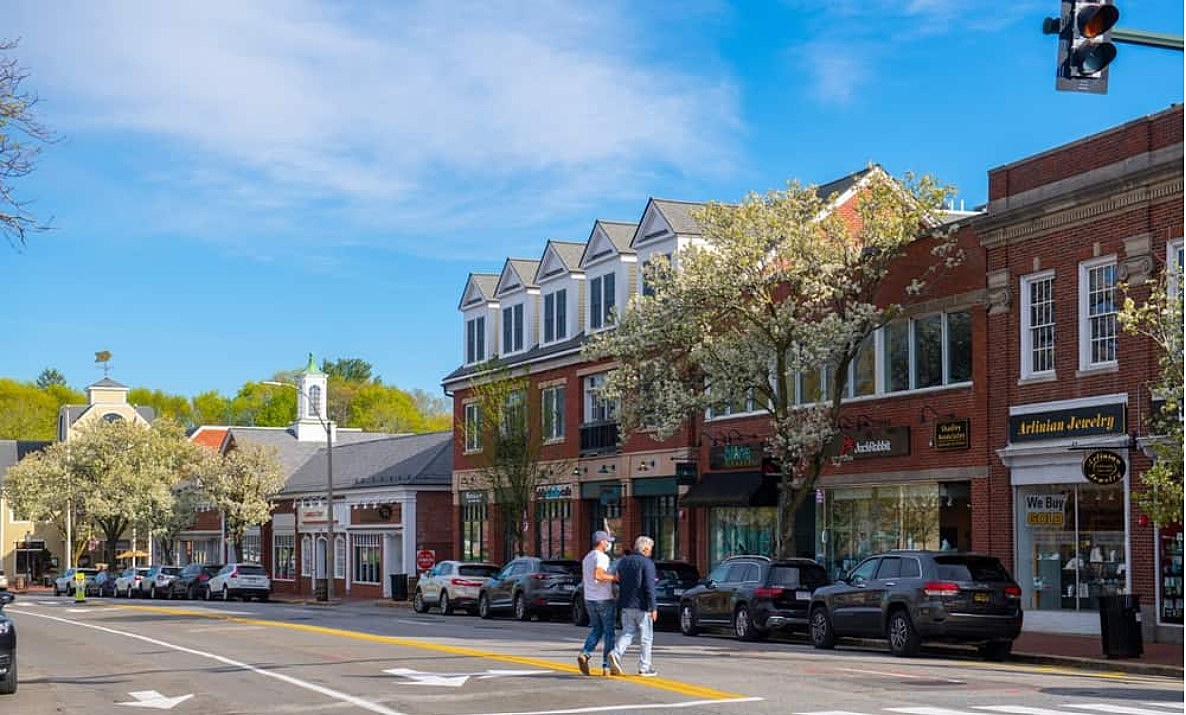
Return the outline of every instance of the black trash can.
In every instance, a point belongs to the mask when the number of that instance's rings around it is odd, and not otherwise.
[[[408,598],[408,574],[390,574],[391,597],[393,601],[406,601]]]
[[[315,601],[328,601],[328,580],[323,578],[315,579],[314,586]]]
[[[1103,654],[1109,658],[1137,658],[1143,654],[1143,638],[1141,630],[1140,595],[1136,594],[1100,596],[1099,603]]]

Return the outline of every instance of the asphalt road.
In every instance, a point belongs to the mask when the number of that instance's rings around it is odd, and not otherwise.
[[[1182,715],[1184,686],[1180,680],[1004,663],[990,664],[947,653],[900,660],[881,650],[846,648],[820,653],[799,639],[743,644],[725,636],[684,637],[678,633],[657,633],[654,657],[661,677],[581,677],[574,659],[586,630],[563,623],[494,621],[362,604],[325,607],[278,604],[207,603],[92,600],[80,605],[64,599],[30,597],[6,608],[18,627],[20,683],[16,696],[0,696],[0,715],[123,713],[158,709],[181,713],[375,713],[413,715],[612,713],[878,715]],[[636,657],[631,653],[625,664],[632,673]]]

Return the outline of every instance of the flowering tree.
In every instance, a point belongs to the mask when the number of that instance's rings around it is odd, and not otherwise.
[[[1151,416],[1150,431],[1157,437],[1149,442],[1155,457],[1154,465],[1141,476],[1146,489],[1133,493],[1138,505],[1155,522],[1163,525],[1180,523],[1183,515],[1183,290],[1180,276],[1164,276],[1149,280],[1150,294],[1146,301],[1139,304],[1130,296],[1126,296],[1122,310],[1118,315],[1119,322],[1127,333],[1146,336],[1159,348],[1160,375],[1153,387],[1154,393],[1163,401],[1161,408]]]
[[[69,453],[64,442],[49,444],[44,450],[30,454],[8,469],[3,482],[4,495],[17,518],[52,525],[65,542],[67,537],[67,514],[71,513],[72,553],[77,554],[94,534],[94,529],[87,518],[87,497],[93,488],[70,471]]]
[[[230,561],[241,557],[243,540],[246,530],[269,520],[274,505],[272,500],[284,485],[284,477],[275,448],[247,444],[224,454],[207,451],[197,472],[196,479],[209,504],[223,514],[226,535],[234,549],[234,555],[227,555]]]
[[[933,243],[929,266],[918,266],[906,293],[920,293],[929,273],[960,262],[954,231],[940,230],[938,218],[951,190],[926,177],[896,182],[876,166],[865,172],[855,195],[840,207],[836,196],[820,196],[815,188],[791,183],[785,191],[749,195],[740,205],[710,204],[696,213],[703,240],[675,257],[673,266],[659,259],[644,269],[651,294],[635,296],[614,330],[600,334],[586,347],[588,357],[614,359],[618,366],[607,381],[605,396],[621,401],[620,432],[624,438],[644,426],[661,439],[671,436],[691,415],[715,405],[749,401],[767,417],[769,455],[781,465],[777,551],[781,556],[794,555],[795,511],[813,490],[838,430],[845,384],[854,359],[875,331],[900,314],[901,306],[882,295],[889,270],[921,236]],[[825,380],[798,380],[823,371]]]

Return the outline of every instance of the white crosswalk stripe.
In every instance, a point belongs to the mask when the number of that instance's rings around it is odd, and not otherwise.
[[[926,707],[902,707],[900,708],[886,708],[885,710],[889,712],[902,713],[905,715],[971,715],[967,710],[956,710],[944,708]]]
[[[1025,706],[1005,705],[995,705],[993,706],[975,706],[975,709],[999,713],[1006,713],[1010,715],[1073,715],[1075,713],[1062,710]]]
[[[1181,711],[1186,709],[1186,702],[1147,702],[1141,704],[1145,705],[1164,708]]]
[[[1108,713],[1116,715],[1164,715],[1162,710],[1151,709],[1146,707],[1138,707],[1121,705],[1090,703],[1084,704],[1070,704],[1066,706],[1080,710],[1087,710],[1097,712]]]

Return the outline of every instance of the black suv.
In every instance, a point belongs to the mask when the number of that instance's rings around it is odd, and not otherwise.
[[[14,623],[3,613],[3,607],[15,600],[15,595],[6,591],[0,593],[0,695],[16,693],[17,687],[16,632]]]
[[[507,563],[498,574],[489,578],[481,588],[478,598],[478,613],[483,618],[491,618],[495,611],[509,609],[517,620],[530,620],[532,615],[549,616],[553,613],[568,613],[571,608],[573,593],[581,577],[581,563],[575,560],[553,559],[543,559],[536,557],[518,557]]]
[[[997,558],[973,553],[917,551],[895,551],[866,558],[838,583],[816,591],[811,607],[811,638],[816,648],[831,649],[842,636],[886,638],[894,655],[915,656],[923,640],[975,644],[984,658],[997,661],[1007,657],[1022,627],[1021,589]]]
[[[205,598],[206,585],[210,578],[218,573],[222,569],[222,564],[211,564],[191,563],[184,567],[165,589],[167,597],[171,599],[176,597],[193,600],[197,599],[201,600]]]
[[[739,640],[760,640],[776,630],[789,629],[806,630],[808,626],[808,610],[814,590],[829,583],[826,571],[812,559],[794,558],[774,560],[764,556],[735,556],[726,559],[716,566],[703,582],[684,592],[680,602],[679,621],[681,633],[691,637],[706,627],[729,628]]]

